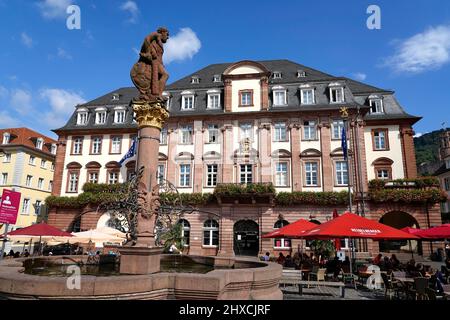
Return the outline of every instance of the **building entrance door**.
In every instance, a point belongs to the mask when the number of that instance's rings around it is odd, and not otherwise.
[[[234,251],[235,255],[257,256],[259,251],[259,227],[257,223],[251,220],[240,220],[234,224]]]

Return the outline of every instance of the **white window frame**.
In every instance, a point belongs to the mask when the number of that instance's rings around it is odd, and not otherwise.
[[[386,138],[386,131],[381,130],[379,131],[375,131],[374,134],[374,149],[377,150],[385,150],[387,149]],[[381,147],[381,143],[383,143],[383,144]]]
[[[167,145],[167,141],[168,131],[166,127],[163,127],[160,132],[160,145]]]
[[[220,242],[219,224],[216,220],[212,219],[209,219],[204,222],[202,230],[202,245],[208,247],[217,247]],[[217,233],[217,245],[213,244],[213,238],[214,233]],[[206,238],[205,237],[205,231],[209,233],[209,242],[205,243]],[[211,222],[208,225],[207,222]]]
[[[51,171],[54,171],[55,169],[55,164],[53,161],[51,164]]]
[[[44,144],[44,140],[41,138],[37,138],[36,143],[36,148],[42,150]]]
[[[1,184],[4,185],[6,185],[8,181],[8,173],[2,173],[2,180]]]
[[[275,163],[275,186],[278,187],[285,187],[289,186],[289,176],[288,174],[289,170],[288,165],[289,167],[289,162],[287,161],[278,161],[276,162]],[[284,168],[280,167],[284,165]]]
[[[331,86],[329,89],[330,99],[330,103],[335,103],[335,104],[339,103],[343,103],[345,102],[344,87],[342,86]],[[336,101],[333,100],[333,91],[335,90],[340,91],[341,95],[341,100],[338,100],[336,99]],[[338,97],[337,93],[336,95],[336,98]]]
[[[74,155],[78,155],[82,154],[83,138],[78,137],[78,138],[73,139],[73,149],[72,151]]]
[[[301,104],[304,105],[311,105],[315,104],[315,89],[309,86],[305,87],[300,90],[301,92]],[[306,92],[311,92],[311,101],[306,101],[304,96]]]
[[[88,172],[88,182],[91,183],[98,183],[99,181],[99,172],[97,171],[92,171]]]
[[[125,108],[116,108],[114,114],[114,123],[116,123],[120,124],[125,123],[126,117],[126,112]]]
[[[57,145],[55,144],[51,144],[51,153],[54,155],[56,155],[57,149]]]
[[[286,122],[282,121],[278,121],[274,123],[274,141],[277,142],[287,142],[288,140],[288,134]]]
[[[53,189],[53,182],[54,181],[50,180],[48,186],[48,191],[50,191],[50,193]]]
[[[287,104],[287,91],[284,87],[280,86],[277,86],[272,89],[273,97],[273,105],[276,106],[286,106]],[[277,97],[278,94],[282,95],[282,97]]]
[[[384,112],[383,98],[372,98],[370,99],[369,100],[370,110],[370,114],[383,114]],[[375,108],[375,111],[373,111],[373,108]],[[379,102],[379,104],[376,103]]]
[[[195,108],[195,93],[191,91],[184,91],[181,93],[182,97],[182,103],[181,110],[194,110]],[[187,104],[188,99],[192,99],[192,104]]]
[[[107,120],[107,112],[105,108],[98,108],[94,111],[96,111],[95,116],[95,124],[97,124],[101,125],[106,124]]]
[[[30,156],[29,161],[29,165],[33,165],[34,167],[35,163],[35,158],[36,160],[35,156],[31,155]]]
[[[44,185],[44,179],[42,178],[38,178],[37,188],[42,190]]]
[[[216,124],[208,124],[208,143],[211,144],[215,144],[219,143],[219,126]],[[215,139],[211,139],[214,137],[215,137]],[[215,141],[212,141],[213,140]]]
[[[193,142],[193,126],[191,125],[182,125],[180,128],[180,144],[192,144]]]
[[[250,122],[239,123],[240,136],[240,140],[242,141],[247,138],[249,138],[250,141],[253,141],[253,124]]]
[[[273,77],[271,78],[276,79],[282,79],[282,73],[278,71],[274,71],[273,73]]]
[[[30,187],[32,186],[33,178],[33,176],[31,175],[27,175],[26,179],[25,186]]]
[[[317,121],[313,120],[307,120],[303,121],[303,140],[317,140]],[[313,125],[310,124],[313,123]],[[308,123],[307,125],[305,124]]]
[[[3,163],[9,163],[11,162],[12,154],[10,153],[4,153],[4,156]]]
[[[101,154],[102,147],[102,143],[103,141],[102,137],[96,136],[92,138],[92,148],[91,153],[94,154]]]
[[[377,169],[376,171],[377,177],[375,178],[382,180],[388,180],[389,178],[389,170],[387,169]],[[382,174],[380,177],[380,172],[386,173],[386,175]]]
[[[335,165],[335,169],[336,185],[339,186],[348,186],[348,180],[349,182],[347,163],[346,161],[336,161]],[[347,179],[347,184],[346,182]]]
[[[220,90],[214,89],[210,90],[208,90],[207,93],[208,98],[207,109],[220,109],[221,107],[221,97]],[[217,101],[217,105],[216,103]]]
[[[248,184],[253,183],[253,165],[251,164],[240,164],[239,167],[239,183],[244,184]]]
[[[77,114],[77,125],[87,125],[88,121],[88,111],[78,111]]]
[[[21,214],[28,215],[29,213],[30,202],[30,198],[24,198],[22,203],[22,207]]]
[[[304,163],[305,173],[305,186],[311,187],[315,187],[319,185],[318,166],[319,166],[318,162],[312,161],[308,161]],[[315,177],[315,182],[314,180]]]
[[[3,139],[2,144],[9,144],[10,142],[10,137],[11,137],[10,133],[6,132],[4,133],[3,134]]]
[[[165,177],[165,164],[158,164],[157,171],[157,179],[159,185],[163,184]]]
[[[342,130],[344,126],[344,124],[343,120],[333,120],[332,124],[333,134],[332,132],[333,139],[341,139],[342,137]],[[337,132],[337,136],[336,134]]]
[[[252,104],[253,96],[253,92],[249,90],[242,90],[242,91],[240,95],[240,106],[251,106]],[[244,96],[247,97],[249,98],[247,99],[246,97],[244,100]]]
[[[108,184],[115,184],[119,183],[119,178],[120,172],[115,170],[108,172]]]
[[[41,160],[40,168],[46,169],[46,160],[42,159]]]
[[[34,213],[35,215],[39,215],[41,214],[41,210],[42,202],[41,200],[36,200],[34,205],[35,207]]]
[[[221,76],[222,75],[217,74],[213,76],[213,82],[218,83],[216,82],[220,82],[222,81]]]
[[[191,185],[191,164],[185,163],[179,165],[179,186],[182,187],[190,187]]]
[[[209,187],[214,187],[217,185],[218,179],[218,165],[216,164],[207,164],[206,167],[207,176],[206,177],[206,186]]]
[[[119,136],[115,136],[111,138],[111,153],[114,154],[119,154],[121,150],[122,138]]]
[[[78,172],[70,172],[69,175],[68,180],[69,178],[68,185],[68,192],[78,192],[79,174]]]

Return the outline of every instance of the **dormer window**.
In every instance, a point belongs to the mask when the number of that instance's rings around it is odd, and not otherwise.
[[[104,124],[106,123],[107,113],[105,108],[98,108],[94,111],[96,111],[96,116],[95,123],[98,124]]]
[[[51,144],[51,153],[54,155],[56,155],[57,148],[56,144]]]
[[[344,89],[342,85],[338,83],[332,83],[329,85],[330,95],[330,103],[343,103],[344,101]]]
[[[88,113],[87,109],[80,109],[77,113],[77,125],[86,125],[88,120]]]
[[[44,141],[42,138],[38,138],[36,141],[36,148],[42,150],[43,145]]]
[[[120,107],[115,109],[114,118],[114,123],[124,123],[125,121],[126,111],[124,107]]]
[[[181,93],[182,97],[182,105],[181,109],[184,110],[193,110],[194,108],[194,92],[190,91],[184,91]]]
[[[213,81],[214,82],[221,82],[221,75],[220,74],[216,74],[215,76],[214,74]]]
[[[384,113],[383,101],[381,97],[379,96],[372,95],[370,96],[369,97],[369,104],[371,108],[370,109],[370,114],[377,114]]]
[[[286,89],[284,87],[280,86],[275,86],[277,87],[273,87],[273,96],[274,106],[283,106],[287,105]]]
[[[200,80],[201,79],[197,76],[192,76],[191,79],[191,83],[194,84],[199,84]]]
[[[113,93],[112,96],[111,100],[114,101],[119,101],[120,97],[121,96],[117,93]]]
[[[9,144],[10,142],[10,135],[11,137],[10,133],[6,132],[4,133],[3,134],[3,139],[2,144]]]
[[[307,84],[306,85],[302,85],[300,86],[301,96],[301,104],[304,105],[308,105],[315,104],[315,101],[314,88]]]
[[[278,71],[274,71],[273,74],[273,79],[281,79],[282,77],[282,73]]]
[[[306,77],[306,72],[302,70],[297,70],[297,78],[302,78]]]
[[[220,97],[220,90],[214,89],[207,91],[208,99],[208,103],[207,108],[210,109],[219,109],[221,108]]]

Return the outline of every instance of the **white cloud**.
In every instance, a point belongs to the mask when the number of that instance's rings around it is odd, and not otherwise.
[[[125,2],[120,6],[120,8],[121,10],[126,11],[131,15],[127,21],[127,22],[132,23],[137,23],[139,17],[140,11],[136,3],[136,2],[129,0]]]
[[[169,39],[165,45],[164,62],[168,64],[174,61],[182,61],[187,59],[191,59],[199,51],[201,47],[201,43],[197,36],[195,32],[189,28],[182,28],[179,33]]]
[[[18,127],[22,125],[22,123],[20,119],[12,117],[7,111],[0,111],[0,127],[4,128],[7,127],[11,128],[12,127]]]
[[[353,78],[359,81],[364,81],[367,77],[368,76],[364,73],[358,72],[352,74]]]
[[[21,35],[21,40],[22,44],[29,48],[32,48],[33,46],[33,39],[28,35],[24,32],[22,32]]]
[[[33,108],[32,103],[32,94],[28,91],[21,89],[15,89],[11,91],[10,102],[11,107],[17,112],[22,115],[29,115]]]
[[[434,69],[438,69],[450,61],[450,25],[440,25],[435,27],[432,27],[405,40],[400,42],[396,50],[395,54],[387,58],[384,65],[390,66],[395,72],[419,73]]]
[[[65,18],[67,15],[66,11],[68,6],[69,6],[74,2],[71,0],[41,0],[37,5],[39,8],[43,17],[49,19]]]
[[[66,51],[62,48],[58,47],[57,50],[57,56],[62,59],[72,60],[72,56]]]
[[[132,49],[134,53],[138,56],[140,55],[140,50],[139,50],[135,47],[132,48]]]
[[[84,98],[83,98],[81,93],[76,93],[72,91],[68,90],[52,88],[48,88],[40,90],[40,97],[48,102],[52,110],[44,114],[44,120],[48,126],[52,127],[56,127],[64,125],[73,111],[75,105],[86,102]]]
[[[0,85],[0,99],[5,98],[8,96],[8,89],[7,89],[4,87]]]

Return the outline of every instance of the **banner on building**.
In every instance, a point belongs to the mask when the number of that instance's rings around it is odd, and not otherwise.
[[[0,205],[0,223],[4,223],[15,224],[17,220],[17,217],[20,204],[21,194],[22,193],[4,189],[2,195]]]

